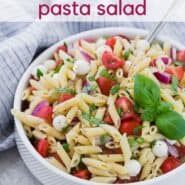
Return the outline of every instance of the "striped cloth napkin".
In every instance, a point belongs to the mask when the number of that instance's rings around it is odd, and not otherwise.
[[[45,48],[62,39],[75,33],[95,28],[113,26],[122,26],[142,28],[149,29],[149,30],[153,27],[155,23],[113,23],[106,23],[90,22],[84,23],[80,22],[58,23],[28,23],[18,22],[14,23],[6,22],[0,22],[0,151],[2,151],[14,146],[14,124],[13,119],[10,113],[10,109],[12,108],[13,100],[15,91],[19,80],[26,69],[32,61],[35,55],[37,54]],[[22,0],[17,3],[11,0],[2,0],[0,8],[0,21],[2,21],[1,18],[6,17],[8,21],[13,17],[29,16],[32,10],[31,8],[35,1],[33,0],[28,1]],[[185,23],[169,23],[161,33],[165,35],[178,40],[185,43]]]

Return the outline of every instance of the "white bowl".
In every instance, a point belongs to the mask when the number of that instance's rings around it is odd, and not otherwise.
[[[16,142],[21,156],[25,163],[29,169],[38,180],[45,185],[84,185],[88,184],[89,185],[96,185],[100,184],[88,181],[82,180],[73,176],[63,172],[51,165],[43,158],[39,155],[30,142],[25,134],[23,127],[19,120],[15,119]],[[14,103],[14,108],[20,110],[21,106],[21,98],[23,91],[27,85],[31,72],[32,68],[42,62],[51,57],[57,47],[64,42],[71,43],[78,39],[85,38],[97,38],[101,36],[107,36],[116,35],[120,34],[128,36],[129,38],[133,38],[136,36],[144,37],[148,33],[144,30],[129,28],[124,28],[112,27],[110,28],[106,28],[98,29],[81,33],[67,38],[59,42],[43,52],[30,66],[26,71],[20,81],[16,91]],[[130,185],[161,185],[166,184],[171,185],[175,185],[177,184],[182,185],[185,179],[184,173],[185,171],[185,165],[182,166],[171,172],[156,178],[150,180],[134,183],[130,183]],[[183,49],[184,46],[177,42],[171,40],[167,38],[161,38],[158,40],[163,41],[167,40],[179,49]]]

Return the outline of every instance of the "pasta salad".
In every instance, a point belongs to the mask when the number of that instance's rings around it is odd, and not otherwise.
[[[184,163],[185,159],[185,79],[185,51],[179,51],[172,47],[167,43],[154,43],[150,45],[147,41],[140,38],[130,39],[121,35],[106,37],[94,39],[81,39],[73,43],[65,43],[57,48],[52,57],[41,64],[36,66],[32,70],[28,87],[24,90],[22,98],[22,110],[12,109],[12,114],[21,122],[30,141],[41,156],[54,166],[63,171],[79,178],[96,182],[116,184],[123,183],[136,182],[154,178],[169,172]]]

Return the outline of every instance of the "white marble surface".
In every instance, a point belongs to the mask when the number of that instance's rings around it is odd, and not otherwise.
[[[16,148],[13,148],[13,149],[0,153],[0,185],[41,185],[29,171],[26,167],[19,154]]]

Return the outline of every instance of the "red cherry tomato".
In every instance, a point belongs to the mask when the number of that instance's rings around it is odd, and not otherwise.
[[[47,122],[51,123],[52,121],[53,108],[51,106],[47,105],[44,106],[38,110],[38,113],[37,111],[36,116],[46,120]]]
[[[179,81],[180,80],[182,79],[184,75],[184,71],[185,71],[183,66],[177,66],[179,67],[172,66],[170,66],[166,68],[166,72],[172,75],[175,75]]]
[[[116,82],[108,78],[104,77],[99,77],[97,80],[97,82],[102,93],[103,94],[108,96],[111,88],[116,84]]]
[[[113,125],[114,124],[112,119],[109,113],[107,112],[106,112],[103,120],[104,122],[110,125]]]
[[[133,119],[139,122],[141,122],[141,119],[139,115],[134,112],[127,112],[125,113],[124,113],[121,119],[122,119],[122,121],[132,120],[130,119],[134,120]]]
[[[43,157],[47,157],[47,156],[49,145],[48,141],[46,139],[42,139],[38,141],[36,147],[37,150],[39,154]]]
[[[68,50],[67,46],[65,45],[66,44],[62,45],[57,48],[57,52],[59,52],[61,50],[65,52],[69,51]]]
[[[177,54],[177,60],[183,62],[185,62],[185,50],[181,51],[178,51]]]
[[[161,167],[162,172],[165,173],[169,172],[173,170],[182,164],[181,163],[178,159],[175,159],[177,158],[170,156],[172,157],[168,157],[163,163]]]
[[[117,99],[115,103],[117,107],[122,109],[124,112],[124,113],[129,112],[133,112],[134,108],[133,104],[128,98],[123,96],[124,97],[119,97],[121,98]]]
[[[185,156],[185,146],[179,146],[181,147],[176,147],[178,151],[179,155],[180,159],[181,158]]]
[[[117,69],[123,67],[124,63],[124,61],[118,57],[112,54],[111,52],[105,51],[102,56],[102,61],[104,66],[108,69],[116,70]]]
[[[72,94],[67,93],[63,93],[60,97],[59,100],[61,103],[66,101],[74,97]]]
[[[116,42],[116,38],[115,37],[111,37],[106,40],[106,45],[110,46],[113,50],[114,48],[114,46]]]
[[[82,179],[89,179],[90,177],[90,172],[86,169],[82,170],[79,170],[74,173],[74,177],[75,176]]]
[[[128,135],[133,135],[134,133],[134,129],[138,127],[139,125],[140,127],[140,122],[139,122],[135,119],[130,119],[132,120],[122,121],[119,129],[121,134],[126,133]]]

